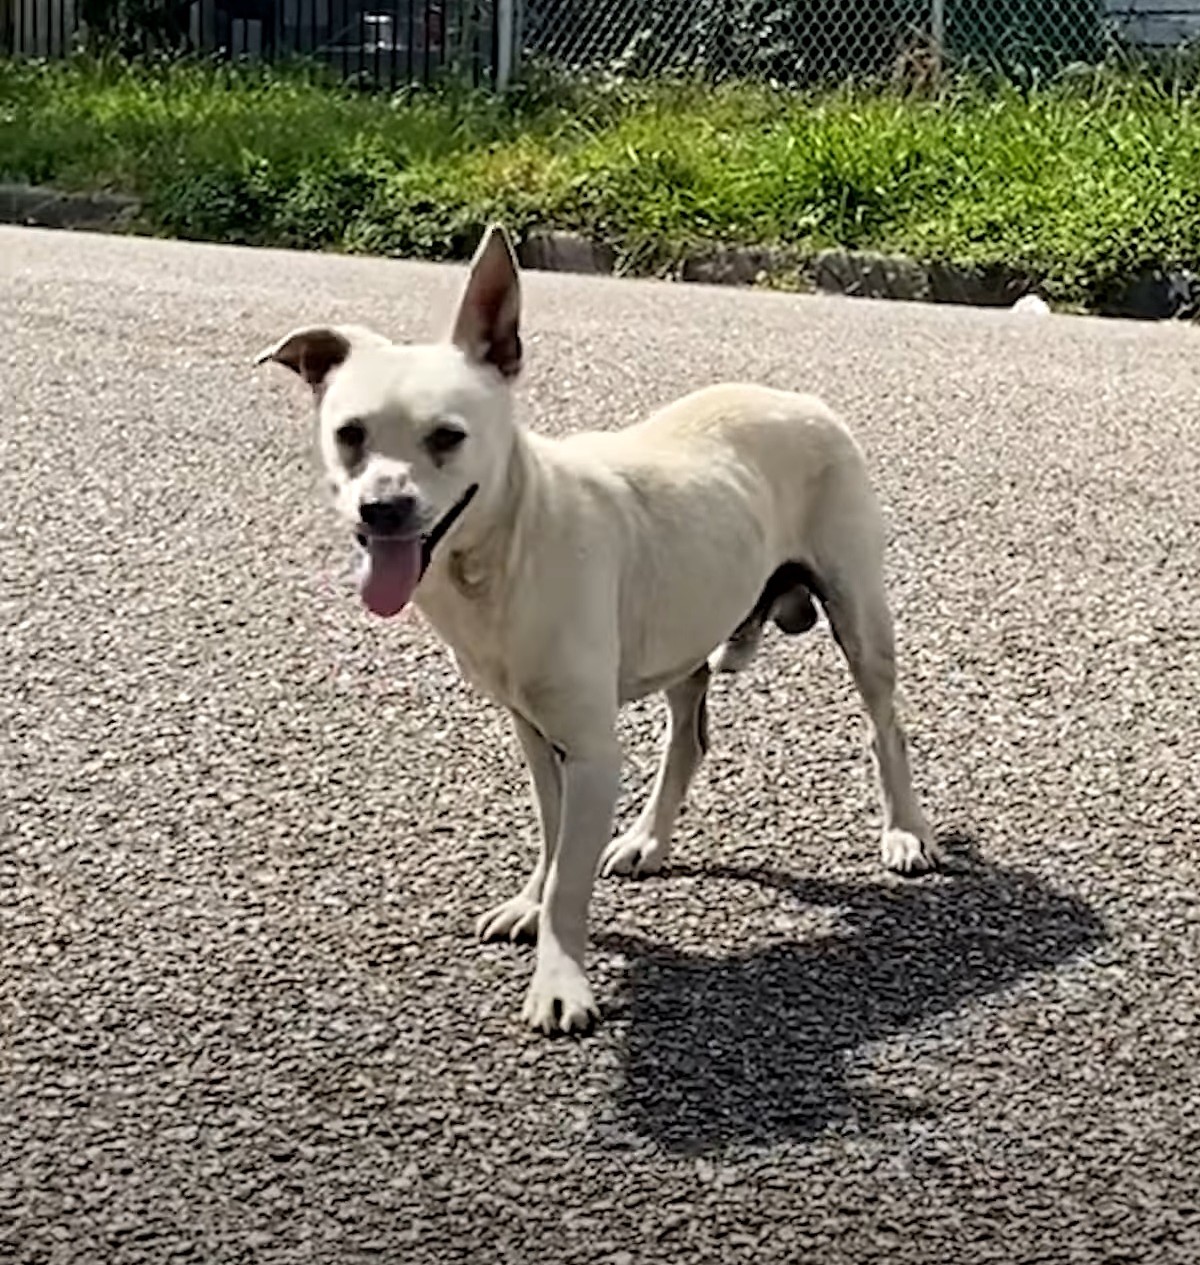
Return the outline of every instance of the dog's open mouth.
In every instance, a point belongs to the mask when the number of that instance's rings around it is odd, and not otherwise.
[[[478,485],[471,485],[464,494],[428,534],[404,538],[358,532],[355,537],[363,553],[363,560],[358,579],[360,594],[365,605],[373,614],[386,618],[398,615],[411,600],[414,592],[431,561],[435,549],[469,504],[478,490]]]

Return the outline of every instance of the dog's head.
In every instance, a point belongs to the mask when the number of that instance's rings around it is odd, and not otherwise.
[[[490,504],[505,478],[514,435],[510,384],[521,368],[519,277],[511,244],[502,227],[491,226],[476,253],[448,337],[440,343],[401,346],[358,326],[313,326],[295,330],[256,357],[256,365],[269,360],[285,365],[309,384],[318,405],[321,454],[341,514],[348,520],[364,553],[361,593],[368,608],[380,615],[395,615],[408,603],[440,543],[469,516],[474,503]]]

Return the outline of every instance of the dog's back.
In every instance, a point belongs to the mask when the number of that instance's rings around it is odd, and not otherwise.
[[[724,383],[697,390],[657,410],[647,418],[618,431],[582,433],[562,442],[564,450],[580,463],[616,476],[650,505],[665,500],[680,502],[674,512],[688,518],[696,511],[710,518],[714,505],[729,501],[722,491],[736,494],[741,509],[749,509],[759,527],[769,569],[796,558],[801,541],[808,539],[812,515],[835,467],[841,467],[847,480],[861,482],[868,498],[866,467],[859,445],[837,415],[816,396],[742,383]]]

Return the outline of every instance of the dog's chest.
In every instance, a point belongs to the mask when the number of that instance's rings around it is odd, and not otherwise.
[[[472,599],[438,586],[437,590],[420,600],[422,612],[449,649],[462,677],[471,685],[496,701],[511,706],[516,704],[512,662],[502,613],[486,600]]]
[[[460,674],[469,684],[497,702],[512,706],[518,702],[513,696],[511,677],[502,658],[498,656],[478,653],[455,644],[446,639]]]

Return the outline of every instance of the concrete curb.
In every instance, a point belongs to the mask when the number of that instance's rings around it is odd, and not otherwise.
[[[683,258],[671,274],[678,281],[716,285],[785,285],[847,296],[1007,308],[1039,291],[1036,279],[1017,267],[969,268],[942,262],[925,264],[905,256],[829,249],[810,256],[778,248],[715,247]],[[0,223],[43,227],[118,232],[130,228],[142,209],[138,199],[112,193],[66,193],[50,188],[20,184],[0,184]],[[1112,285],[1096,309],[1099,314],[1145,320],[1196,319],[1200,314],[1200,277],[1181,267],[1162,267],[1140,273]],[[574,232],[540,228],[527,232],[517,245],[519,263],[528,270],[611,276],[618,269],[617,251]]]
[[[140,211],[139,200],[127,196],[104,193],[66,193],[49,188],[19,184],[0,184],[0,222],[50,228],[106,230],[114,231],[127,227]]]
[[[616,253],[609,247],[595,243],[577,233],[536,230],[527,234],[517,245],[518,260],[522,268],[538,271],[551,271],[588,274],[612,274],[616,266]]]
[[[1019,270],[1002,268],[976,269],[943,263],[925,264],[904,256],[887,256],[863,252],[828,250],[819,253],[813,261],[814,282],[819,290],[856,296],[914,301],[1009,307],[1027,294],[1036,292],[1037,286],[1032,278]]]
[[[925,264],[904,256],[830,249],[811,256],[777,248],[717,247],[682,259],[672,276],[682,282],[735,286],[783,284],[853,297],[1010,308],[1026,298],[1036,309],[1041,299],[1037,279],[1022,269],[1002,266],[979,268],[940,262]],[[1194,319],[1200,315],[1200,277],[1178,267],[1152,269],[1113,284],[1096,309],[1097,314],[1143,320]],[[521,266],[532,270],[608,274],[615,272],[618,257],[611,248],[592,242],[576,233],[537,228],[517,245]]]

